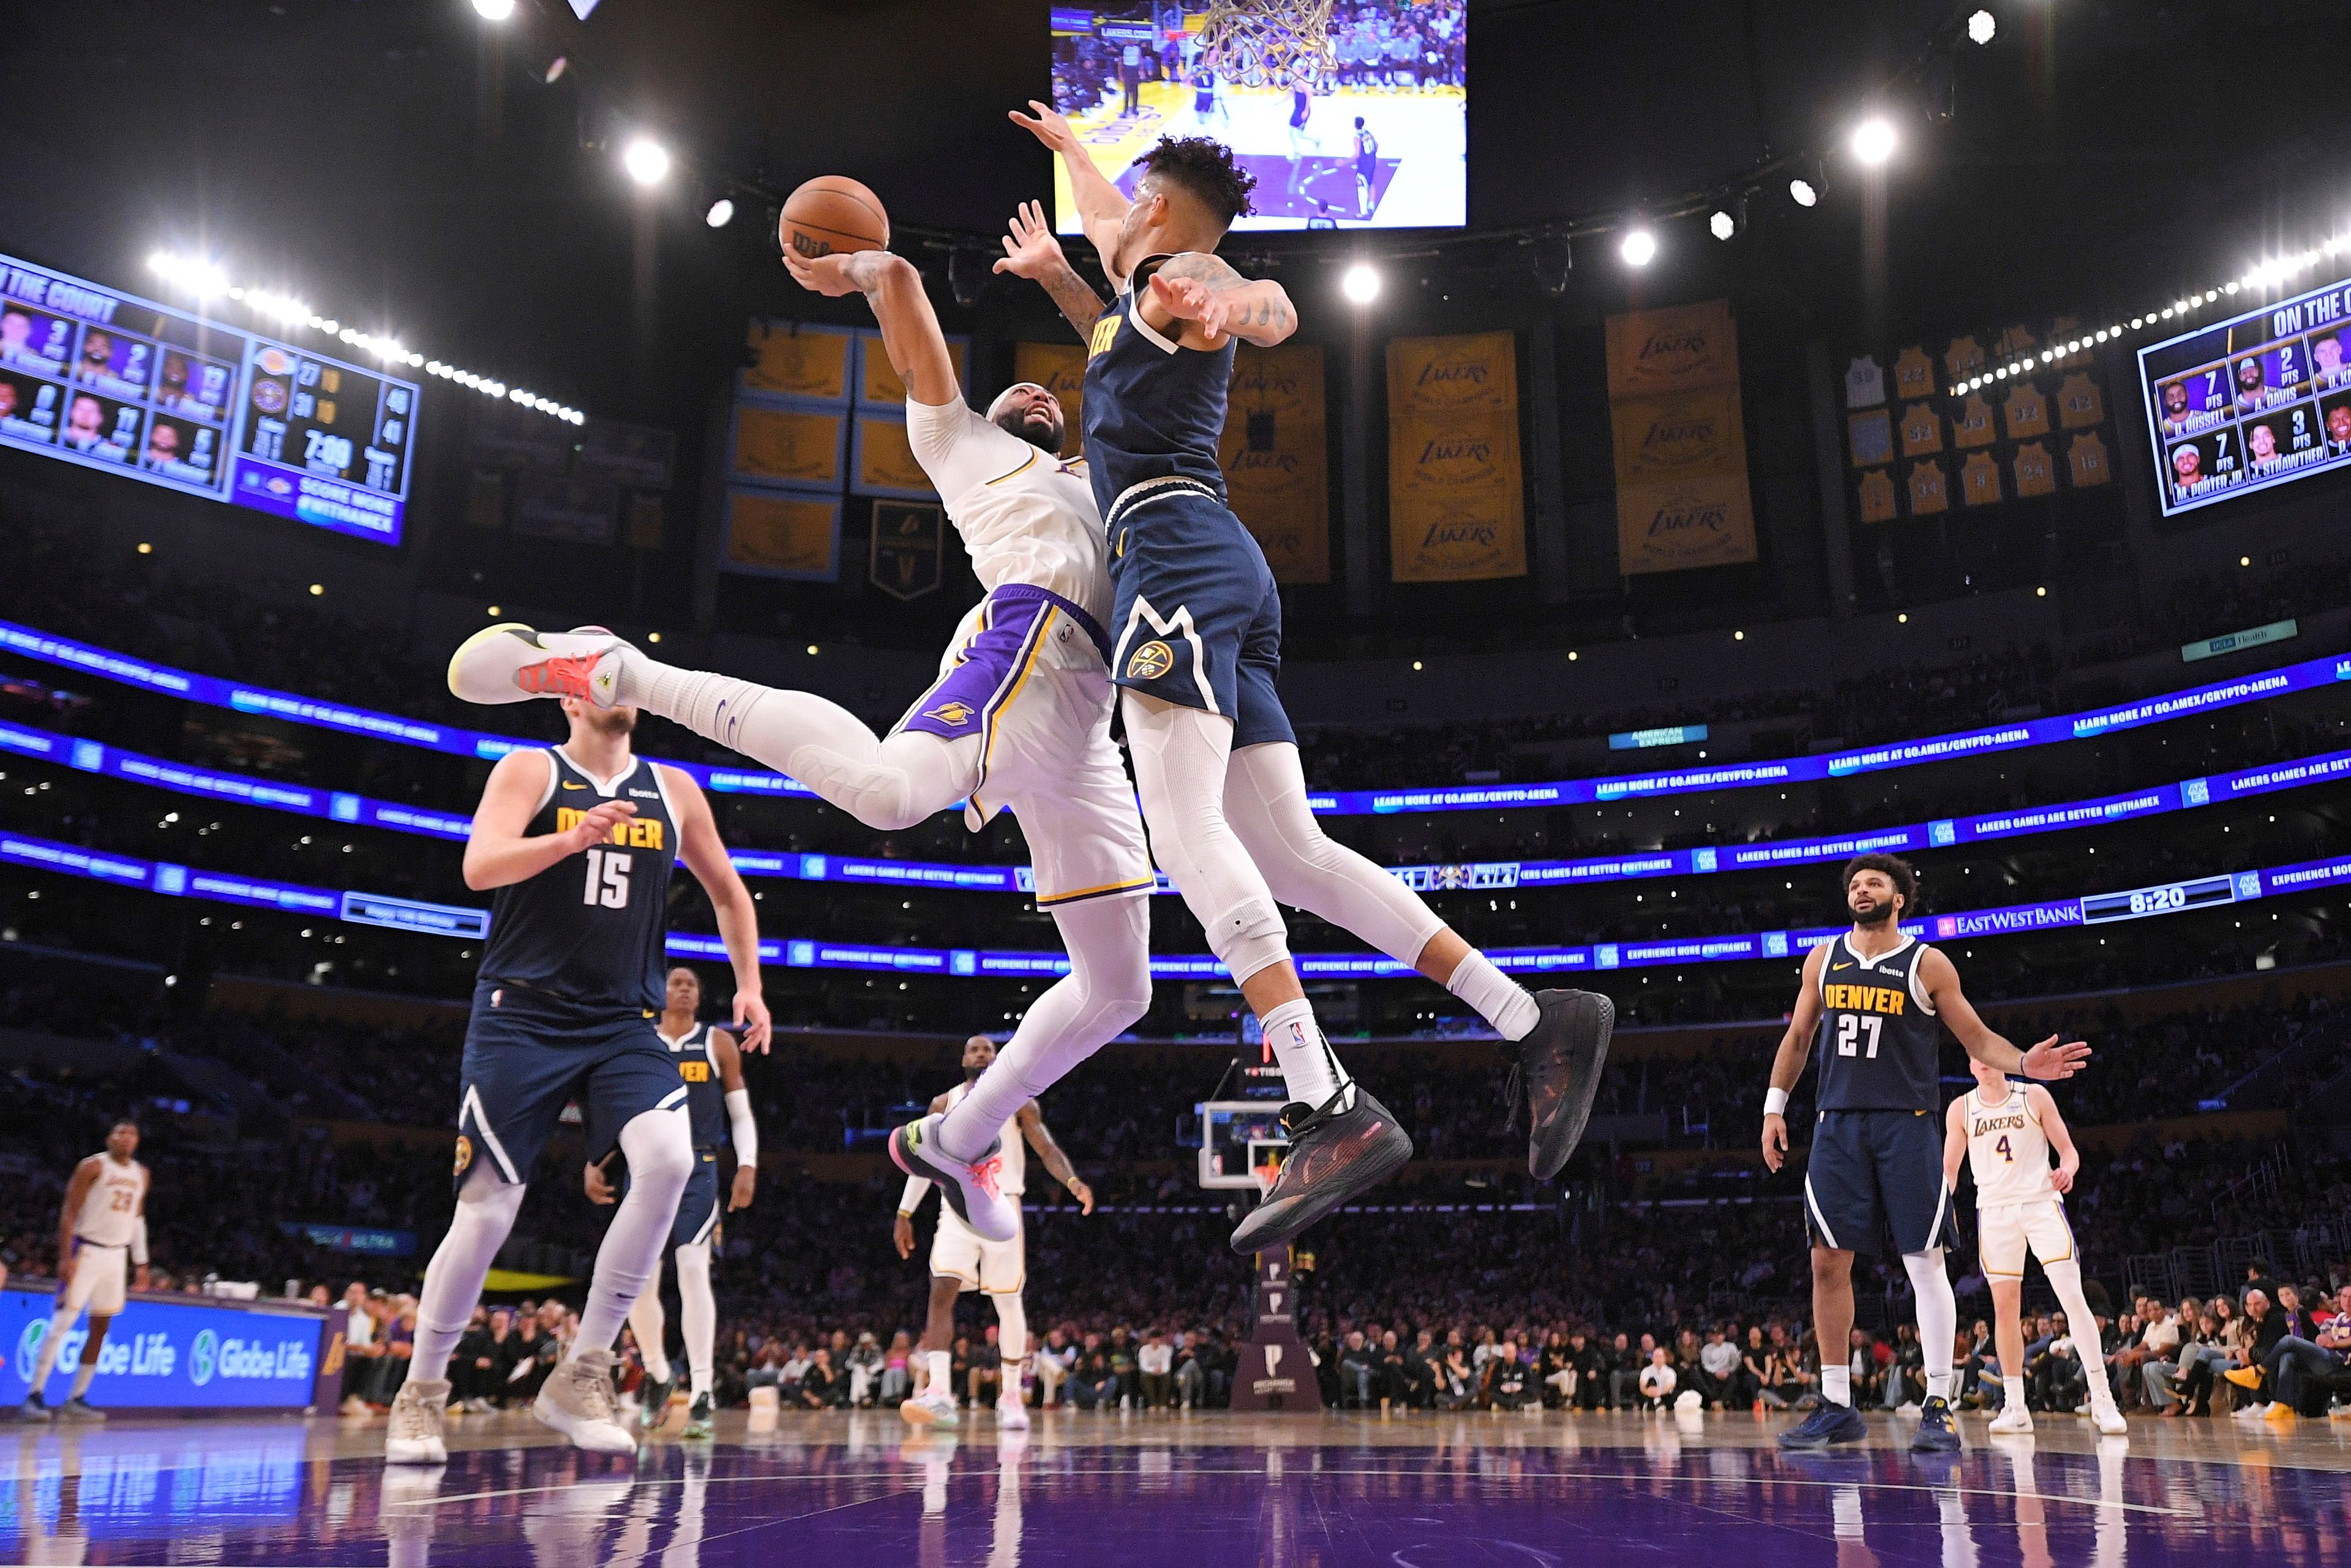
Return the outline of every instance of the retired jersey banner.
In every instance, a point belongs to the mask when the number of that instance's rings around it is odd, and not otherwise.
[[[802,485],[839,490],[843,479],[847,422],[845,413],[779,409],[737,403],[731,470],[737,476],[766,482]]]
[[[841,501],[838,496],[807,495],[736,487],[727,492],[722,568],[731,572],[798,580],[831,581],[837,580]]]
[[[1330,581],[1328,457],[1323,357],[1320,345],[1292,341],[1268,350],[1244,343],[1237,350],[1219,455],[1231,508],[1256,538],[1278,582],[1322,584]]]
[[[802,325],[788,322],[753,322],[747,344],[753,362],[739,373],[738,392],[768,398],[817,402],[838,406],[849,402],[852,336],[849,329]]]
[[[1065,434],[1061,455],[1069,459],[1080,455],[1081,441],[1081,397],[1087,360],[1085,345],[1077,343],[1039,343],[1021,341],[1015,344],[1015,380],[1040,385],[1056,396],[1064,415]]]
[[[1726,301],[1718,301],[1608,317],[1606,324],[1614,451],[1618,501],[1620,571],[1625,575],[1680,570],[1752,561],[1757,554],[1739,383],[1735,326]],[[1855,415],[1882,429],[1885,413]]]
[[[1470,580],[1524,576],[1527,563],[1513,333],[1392,340],[1387,347],[1392,576],[1399,583]]]

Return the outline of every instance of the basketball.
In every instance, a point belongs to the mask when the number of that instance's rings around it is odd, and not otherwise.
[[[890,221],[880,199],[863,183],[846,176],[826,175],[805,182],[791,193],[782,210],[778,240],[785,249],[810,258],[838,252],[854,252],[886,248],[889,239]]]

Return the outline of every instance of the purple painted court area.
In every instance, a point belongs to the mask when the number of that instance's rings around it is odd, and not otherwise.
[[[2144,1422],[2128,1442],[2095,1440],[2083,1423],[2055,1417],[2041,1440],[1988,1440],[1972,1416],[1963,1455],[1920,1459],[1906,1452],[1908,1425],[1880,1416],[1869,1447],[1822,1456],[1782,1456],[1770,1446],[1783,1419],[1418,1415],[1408,1418],[1124,1415],[1040,1416],[1031,1433],[999,1434],[987,1419],[961,1439],[917,1438],[887,1412],[786,1416],[760,1430],[729,1414],[712,1445],[655,1438],[634,1459],[587,1456],[555,1445],[525,1416],[454,1420],[446,1468],[387,1471],[378,1458],[382,1422],[223,1421],[6,1431],[15,1485],[0,1487],[0,1557],[8,1562],[386,1563],[401,1568],[583,1568],[614,1562],[671,1568],[1083,1565],[1212,1568],[1246,1564],[1441,1568],[1660,1562],[1863,1568],[1867,1564],[2095,1564],[2099,1568],[2351,1562],[2351,1432],[2322,1421],[2248,1434],[2227,1421]]]
[[[1299,161],[1295,191],[1292,186],[1292,161],[1282,154],[1237,153],[1236,162],[1258,179],[1251,199],[1256,217],[1297,220],[1326,216],[1343,222],[1364,221],[1374,215],[1400,165],[1402,160],[1381,158],[1373,183],[1371,214],[1358,212],[1358,193],[1353,157],[1310,156]],[[1117,181],[1122,193],[1132,198],[1136,171],[1132,165]]]

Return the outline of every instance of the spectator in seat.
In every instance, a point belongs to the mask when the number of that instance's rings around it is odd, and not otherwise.
[[[1176,1405],[1182,1409],[1193,1410],[1200,1407],[1207,1391],[1207,1379],[1198,1336],[1193,1331],[1186,1331],[1177,1339],[1173,1354]]]
[[[1882,1395],[1884,1381],[1878,1353],[1881,1349],[1866,1330],[1856,1328],[1852,1331],[1848,1349],[1848,1363],[1852,1402],[1855,1408],[1864,1408]]]
[[[998,1325],[990,1322],[983,1331],[981,1340],[967,1350],[965,1373],[959,1381],[975,1410],[992,1406],[1002,1389],[1003,1373]]]
[[[1886,1408],[1896,1409],[1921,1403],[1925,1396],[1923,1361],[1923,1350],[1913,1323],[1903,1322],[1897,1325],[1891,1362],[1886,1366],[1884,1399]]]
[[[1671,1404],[1679,1379],[1670,1356],[1664,1347],[1652,1344],[1649,1353],[1650,1362],[1639,1371],[1637,1382],[1642,1408],[1646,1411],[1662,1410]]]
[[[833,1363],[830,1346],[819,1345],[810,1354],[809,1362],[797,1387],[797,1402],[806,1408],[821,1410],[845,1407],[848,1396],[847,1377]]]
[[[1540,1406],[1540,1390],[1514,1342],[1507,1339],[1500,1342],[1487,1362],[1485,1379],[1485,1404],[1493,1410],[1516,1410]]]
[[[1060,1393],[1076,1359],[1076,1349],[1067,1330],[1057,1324],[1048,1333],[1044,1343],[1036,1352],[1034,1362],[1040,1408],[1050,1408],[1061,1402]]]
[[[1745,1381],[1749,1405],[1770,1404],[1772,1408],[1783,1407],[1776,1391],[1777,1379],[1772,1363],[1772,1352],[1761,1324],[1750,1325],[1745,1343],[1740,1352],[1740,1370]]]
[[[1410,1408],[1428,1409],[1434,1406],[1442,1358],[1432,1331],[1425,1327],[1418,1332],[1414,1344],[1403,1352],[1400,1360],[1401,1400]]]
[[[1174,1393],[1174,1352],[1161,1329],[1153,1326],[1136,1354],[1140,1405],[1144,1410],[1172,1405]]]
[[[1752,1403],[1752,1397],[1747,1395],[1740,1348],[1729,1341],[1725,1326],[1719,1323],[1708,1328],[1705,1342],[1698,1354],[1700,1377],[1697,1385],[1708,1406],[1719,1409],[1741,1407]]]
[[[1620,1332],[1614,1336],[1611,1348],[1608,1373],[1608,1404],[1613,1409],[1630,1409],[1635,1407],[1639,1396],[1638,1381],[1642,1372],[1650,1361],[1655,1345],[1653,1337],[1642,1334],[1637,1353],[1629,1342],[1627,1333]]]
[[[1118,1381],[1108,1353],[1099,1333],[1088,1333],[1066,1385],[1079,1409],[1089,1410],[1115,1407],[1118,1396]]]
[[[1371,1403],[1375,1358],[1360,1330],[1350,1330],[1344,1337],[1338,1361],[1340,1396],[1339,1408],[1363,1408]]]
[[[855,1407],[868,1407],[874,1404],[885,1360],[876,1335],[870,1330],[861,1332],[854,1346],[845,1359],[849,1379],[849,1403]]]
[[[1587,1411],[1598,1410],[1608,1391],[1609,1354],[1584,1332],[1578,1330],[1570,1335],[1571,1362],[1576,1373],[1576,1403],[1578,1408]]]
[[[1137,1382],[1133,1343],[1125,1325],[1113,1325],[1106,1344],[1106,1349],[1116,1386],[1114,1404],[1122,1407],[1131,1405],[1136,1396]]]
[[[1468,1407],[1474,1403],[1478,1391],[1478,1385],[1469,1363],[1467,1348],[1457,1333],[1449,1335],[1438,1370],[1437,1388],[1437,1406],[1441,1410],[1458,1410]]]
[[[347,1311],[345,1335],[346,1367],[343,1383],[347,1391],[340,1411],[346,1416],[364,1416],[372,1413],[371,1398],[378,1359],[384,1354],[374,1316],[370,1310],[370,1295],[365,1284],[355,1281],[349,1285],[344,1296]]]
[[[893,1407],[907,1397],[912,1388],[911,1363],[913,1348],[908,1332],[902,1329],[894,1333],[883,1358],[879,1382],[878,1401],[882,1406]]]

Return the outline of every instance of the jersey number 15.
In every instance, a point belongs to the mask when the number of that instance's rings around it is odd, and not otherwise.
[[[1882,1020],[1878,1016],[1844,1013],[1839,1019],[1836,1043],[1838,1055],[1848,1057],[1856,1056],[1859,1035],[1866,1034],[1866,1051],[1859,1053],[1873,1061],[1878,1054]]]
[[[625,908],[629,903],[631,856],[624,852],[591,849],[586,852],[587,869],[583,898],[584,904],[614,909]]]

